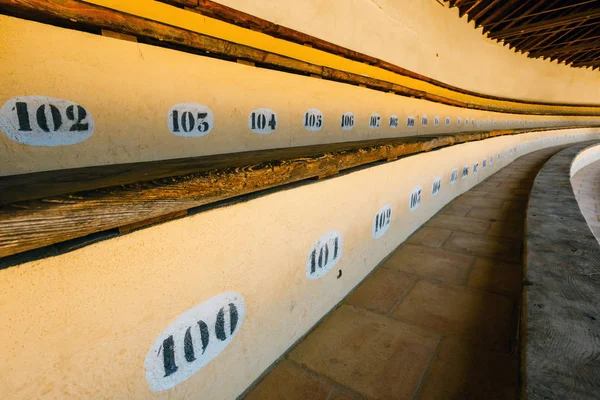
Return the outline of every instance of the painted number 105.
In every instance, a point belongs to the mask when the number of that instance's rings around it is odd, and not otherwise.
[[[178,136],[194,137],[203,136],[209,133],[212,129],[214,125],[214,117],[212,111],[207,107],[201,104],[189,103],[183,103],[172,106],[169,111],[168,116],[168,127],[171,132]]]

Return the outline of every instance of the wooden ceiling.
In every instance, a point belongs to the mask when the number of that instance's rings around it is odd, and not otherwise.
[[[490,38],[503,42],[518,51],[525,53],[532,58],[543,58],[565,63],[573,67],[589,67],[600,70],[600,0],[445,0],[452,7],[458,7],[460,16],[467,14],[468,21],[475,21],[476,27],[483,27],[483,32]]]

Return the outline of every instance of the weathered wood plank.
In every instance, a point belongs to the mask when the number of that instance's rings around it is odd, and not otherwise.
[[[431,137],[422,136],[390,139],[377,139],[349,142],[324,144],[287,148],[260,150],[236,153],[162,160],[156,161],[77,168],[0,177],[0,205],[59,195],[153,180],[227,168],[237,168],[247,165],[265,163],[275,160],[288,160],[301,157],[317,157],[326,153],[341,152],[385,145],[395,146],[413,142],[429,141]],[[482,132],[473,132],[473,137],[462,134],[434,136],[448,140],[454,140],[451,144],[480,139]],[[486,137],[543,130],[548,128],[530,128],[528,129],[485,132]]]
[[[73,170],[66,175],[59,190],[65,190],[70,186],[78,192],[7,204],[0,207],[0,257],[6,256],[98,232],[136,223],[207,204],[316,177],[324,177],[330,173],[451,145],[498,136],[517,133],[516,130],[468,133],[453,135],[429,136],[376,140],[361,144],[325,145],[318,151],[315,145],[310,147],[315,151],[309,156],[296,149],[247,153],[244,157],[223,158],[219,161],[213,158],[212,163],[203,159],[192,159],[191,164],[175,160],[150,163],[151,167],[141,164],[110,167],[110,172],[102,173],[103,167],[86,168],[84,172]],[[60,171],[38,176],[30,176],[18,184],[18,178],[11,178],[12,190],[30,184],[29,192],[40,193],[40,188],[52,192],[52,177],[60,177]],[[9,192],[10,185],[5,183],[0,193]],[[94,186],[103,188],[81,191]],[[243,160],[252,162],[243,165]],[[535,131],[531,129],[517,132]]]
[[[137,37],[139,41],[161,46],[173,47],[179,50],[221,57],[232,61],[243,60],[278,69],[311,76],[315,75],[334,80],[355,85],[364,85],[370,88],[387,92],[391,90],[400,95],[407,95],[454,106],[467,107],[465,103],[450,98],[412,89],[381,80],[337,70],[268,52],[262,50],[143,18],[138,16],[96,5],[75,0],[0,0],[0,12],[7,14],[89,31],[108,30]],[[351,57],[401,75],[417,77],[401,68],[367,56],[336,46],[279,26],[272,27],[263,20],[252,19],[252,25],[259,29],[266,29],[298,41],[307,40],[316,47],[322,47],[324,51],[345,52]],[[579,107],[593,107],[597,106],[561,105],[540,102],[539,106],[562,107],[563,111],[556,113],[552,110],[526,110],[518,104],[537,104],[506,99],[519,107],[509,112],[515,113],[549,115],[580,115]],[[471,102],[469,108],[506,112],[510,110]],[[204,13],[209,9],[209,2],[198,2],[205,7]],[[478,94],[472,94],[482,99],[494,99]],[[432,81],[420,76],[420,80]],[[244,17],[248,24],[249,19]]]

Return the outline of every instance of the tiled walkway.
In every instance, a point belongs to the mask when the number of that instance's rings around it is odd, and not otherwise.
[[[416,232],[403,244],[277,365],[248,395],[245,399],[312,399],[316,400],[381,399],[515,399],[518,391],[518,357],[516,353],[516,329],[521,289],[523,224],[527,197],[537,171],[560,147],[539,151],[520,158],[448,205]]]
[[[572,178],[571,181],[578,201],[583,214],[597,240],[600,242],[600,161],[596,161],[577,172]]]

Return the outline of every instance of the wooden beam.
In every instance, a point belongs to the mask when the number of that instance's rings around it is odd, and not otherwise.
[[[552,28],[559,27],[563,27],[569,24],[582,21],[595,19],[600,17],[600,8],[588,11],[575,13],[543,21],[527,24],[511,29],[504,29],[490,34],[490,37],[497,39],[503,39],[515,36]]]
[[[469,6],[464,8],[464,11],[461,16],[459,12],[459,16],[461,17],[465,14],[469,14],[469,12],[479,5],[479,3],[484,0],[475,0]]]
[[[562,4],[563,0],[553,2],[547,9],[539,12],[532,12],[532,10],[528,9],[525,16],[529,19],[533,17],[545,14],[551,13],[555,13],[570,8],[579,7],[583,5],[597,2],[597,0],[587,0],[579,3],[573,4],[564,5],[556,8],[551,8],[558,4]],[[510,16],[518,14],[515,12],[511,12],[506,18],[492,25],[496,25],[499,23],[506,23],[516,21],[514,22],[524,19],[523,15],[511,19]],[[536,1],[535,5],[544,5],[543,1]],[[530,3],[525,2],[521,3],[525,6]],[[510,26],[505,26],[506,29]]]
[[[563,32],[559,30],[546,34],[540,39],[536,36],[532,35],[529,41],[525,41],[523,45],[529,52],[536,44],[543,43],[555,43],[560,42],[563,38],[567,37],[574,31],[581,31],[580,27],[586,22],[584,21]]]
[[[518,21],[529,20],[533,17],[529,16],[541,7],[547,3],[543,1],[534,0],[532,4],[531,0],[530,0],[522,1],[522,5],[518,8],[517,12],[512,12],[509,16],[517,15],[519,16],[511,20],[506,21],[506,19],[500,22],[507,22],[503,29],[507,29],[514,25],[518,23]],[[494,29],[491,30],[494,31]]]
[[[475,20],[476,26],[480,26],[483,25],[479,22],[479,18],[483,16],[497,4],[500,0],[491,0],[487,5],[480,10],[479,10],[470,17],[470,20]]]
[[[489,22],[492,22],[502,15],[508,10],[515,8],[513,7],[521,0],[506,0],[504,4],[496,9],[496,10],[480,21],[480,25],[484,26],[484,34],[486,30],[491,30],[487,28]]]
[[[452,145],[493,137],[549,129],[545,127],[534,129],[477,132],[446,135],[373,140],[368,145],[345,150],[336,150],[339,145],[322,145],[323,149],[320,154],[307,157],[282,158],[235,167],[224,167],[167,178],[91,190],[8,204],[0,207],[0,258],[98,232],[123,227],[136,227],[148,220],[152,222],[164,215],[179,213],[192,208],[255,192],[321,176],[335,170],[339,171]]]
[[[590,54],[586,52],[583,53],[578,55],[570,60],[570,62],[572,62],[574,66],[589,65],[593,65],[597,62],[600,62],[600,51],[595,51]]]
[[[595,36],[589,37],[585,34],[589,31],[580,30],[576,39],[569,40],[561,43],[560,44],[565,46],[577,43],[583,41],[589,41],[596,40],[600,39],[600,36]],[[552,41],[546,44],[541,43],[538,45],[532,47],[531,50],[545,51],[552,49],[555,45],[555,41]],[[594,32],[590,30],[589,32]]]
[[[571,65],[574,67],[591,67],[600,66],[600,58],[597,59],[593,61],[575,62]]]
[[[562,53],[572,53],[579,50],[589,50],[600,49],[600,40],[595,40],[587,43],[583,43],[576,45],[571,45],[553,48],[554,49],[543,51],[539,51],[531,53],[530,54],[535,57],[543,57],[561,54]]]

